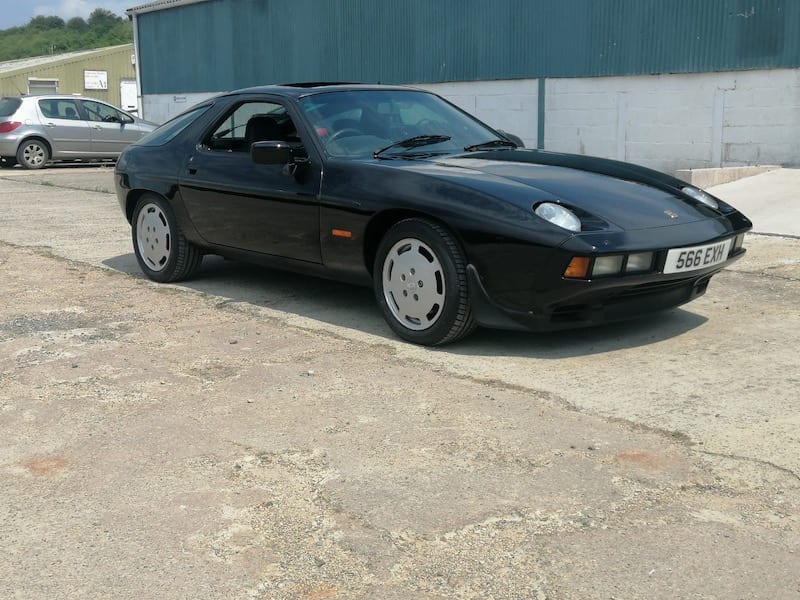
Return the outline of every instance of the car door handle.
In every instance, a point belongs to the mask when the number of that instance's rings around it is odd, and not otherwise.
[[[56,127],[56,124],[51,122],[49,122],[45,124],[47,128],[52,128]]]
[[[197,168],[191,167],[188,168],[188,173],[191,175],[195,175],[197,172]]]
[[[102,130],[102,127],[99,125],[93,125],[92,128],[96,130]]]

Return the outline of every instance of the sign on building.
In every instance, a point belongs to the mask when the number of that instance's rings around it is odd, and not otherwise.
[[[87,90],[108,90],[108,71],[90,70],[84,70],[84,88]]]

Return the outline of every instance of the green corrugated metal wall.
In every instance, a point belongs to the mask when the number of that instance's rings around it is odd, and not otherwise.
[[[800,0],[215,0],[138,15],[138,28],[143,94],[209,92],[275,82],[327,80],[393,83],[462,81],[548,77],[575,77],[740,70],[800,66]]]

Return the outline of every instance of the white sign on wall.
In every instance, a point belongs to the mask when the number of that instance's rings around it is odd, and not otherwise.
[[[87,90],[108,90],[108,71],[84,70],[84,88]]]

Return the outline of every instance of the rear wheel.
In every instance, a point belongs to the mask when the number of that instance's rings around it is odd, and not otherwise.
[[[416,218],[402,221],[393,226],[382,239],[377,252],[373,273],[375,296],[389,325],[403,339],[423,345],[440,345],[456,341],[472,332],[476,327],[469,302],[466,272],[466,262],[463,252],[453,236],[446,228],[434,222]]]
[[[200,249],[186,239],[182,232],[169,203],[159,196],[148,194],[139,200],[134,210],[132,221],[132,235],[135,254],[141,269],[148,278],[160,282],[172,282],[188,278],[198,269],[203,257]]]
[[[16,157],[17,162],[24,168],[29,169],[42,169],[50,159],[50,150],[47,144],[43,140],[36,138],[26,140],[19,146]]]

